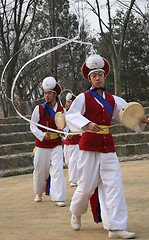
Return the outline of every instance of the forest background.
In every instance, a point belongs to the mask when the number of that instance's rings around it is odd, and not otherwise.
[[[142,103],[143,107],[149,105],[148,93],[149,89],[149,49],[148,45],[149,35],[149,5],[147,0],[142,1],[146,4],[145,10],[142,11],[137,0],[122,1],[116,0],[108,0],[104,1],[96,0],[85,1],[79,0],[18,0],[1,0],[0,7],[0,66],[1,84],[0,91],[1,101],[0,106],[3,117],[16,115],[11,102],[11,90],[14,79],[19,71],[29,60],[67,40],[62,38],[70,39],[74,37],[78,34],[78,25],[82,22],[79,41],[90,43],[91,44],[83,44],[73,42],[51,53],[32,62],[25,67],[19,76],[15,85],[14,96],[15,105],[20,112],[25,115],[30,114],[35,106],[40,103],[44,102],[41,84],[44,78],[48,76],[53,76],[59,83],[63,89],[69,89],[76,95],[88,89],[89,85],[88,81],[84,79],[81,73],[81,67],[87,56],[93,53],[91,43],[93,44],[94,52],[98,53],[109,61],[111,67],[111,71],[106,80],[106,91],[116,95],[121,96],[127,101],[136,101]],[[88,14],[89,11],[95,15],[99,23],[95,33],[89,23]],[[8,61],[10,61],[3,76],[2,74]],[[107,13],[107,20],[105,21],[103,17]],[[64,103],[64,93],[61,97]],[[49,36],[54,38],[48,40]],[[75,7],[73,12],[73,2]]]

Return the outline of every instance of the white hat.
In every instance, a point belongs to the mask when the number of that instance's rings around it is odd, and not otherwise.
[[[83,75],[87,80],[88,78],[88,77],[91,73],[99,71],[102,72],[104,72],[107,77],[108,74],[110,69],[110,65],[109,65],[108,61],[99,55],[98,54],[94,54],[88,57],[83,65],[82,70]]]
[[[61,93],[61,89],[60,85],[56,82],[55,78],[51,77],[47,77],[43,80],[42,84],[43,90],[46,91],[57,92],[57,96],[58,95]]]
[[[72,102],[76,97],[76,96],[69,92],[70,93],[67,93],[66,97],[66,101],[71,101]]]

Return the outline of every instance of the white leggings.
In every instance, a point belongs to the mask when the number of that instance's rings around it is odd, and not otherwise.
[[[87,209],[89,200],[97,186],[98,186],[99,199],[101,207],[101,215],[103,223],[104,228],[108,230],[126,230],[127,224],[127,210],[122,181],[120,167],[118,159],[116,153],[102,153],[86,151],[80,151],[79,156],[77,168],[78,172],[77,173],[78,186],[72,198],[70,209],[71,212],[76,215],[80,215],[84,213]]]
[[[64,143],[64,151],[65,163],[67,164],[68,168],[69,181],[75,183],[77,183],[77,163],[79,155],[79,144],[73,145],[65,145]]]
[[[50,172],[51,180],[50,192],[52,201],[65,201],[66,199],[66,185],[63,170],[63,157],[62,146],[58,146],[56,147],[51,149],[41,148],[36,147],[35,149],[34,164],[33,181],[35,194],[40,194],[44,192],[45,192],[46,186],[46,181],[48,178]]]

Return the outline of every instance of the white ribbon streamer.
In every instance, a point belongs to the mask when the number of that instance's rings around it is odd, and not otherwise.
[[[74,93],[69,89],[65,89],[63,90],[62,90],[60,95],[59,96],[60,105],[63,107],[62,100],[61,102],[61,97],[62,93],[66,91],[71,93],[72,94]]]
[[[16,76],[13,82],[11,90],[11,99],[10,99],[6,96],[12,103],[13,106],[18,115],[22,118],[30,123],[35,125],[39,127],[43,127],[47,130],[61,134],[70,135],[79,134],[81,133],[69,133],[53,129],[42,125],[32,121],[24,116],[19,112],[15,106],[13,97],[14,93],[15,84],[16,84],[18,78],[22,71],[27,65],[36,60],[44,56],[53,52],[54,51],[59,49],[68,44],[73,42],[81,44],[91,45],[92,47],[92,51],[94,51],[92,43],[87,42],[77,41],[78,37],[79,39],[81,24],[79,24],[79,34],[75,37],[71,39],[70,39],[63,37],[50,37],[41,39],[36,42],[39,42],[56,38],[57,39],[63,39],[67,40],[65,42],[58,45],[42,53],[31,59],[23,65],[23,66],[19,71]],[[2,85],[2,84],[5,72],[8,66],[16,54],[18,54],[24,47],[21,49],[12,57],[10,59],[5,66],[1,76],[1,87]]]
[[[15,56],[25,48],[28,46],[25,46],[22,48],[11,57],[5,66],[2,72],[1,77],[1,82],[2,90],[9,101],[11,101],[11,100],[6,94],[6,92],[4,92],[3,87],[3,83],[4,75],[6,71],[8,66]],[[49,40],[54,39],[58,39],[69,40],[70,42],[70,39],[63,37],[58,37],[54,36],[56,37],[49,37],[38,40],[32,43],[34,45],[35,43],[39,43],[40,42]],[[76,40],[75,39],[71,41],[73,42],[86,45],[91,45],[91,51],[94,52],[93,44],[89,42],[85,42]],[[34,58],[30,60],[30,61],[34,60],[32,61],[36,60]],[[76,36],[79,37],[79,36],[80,35]],[[51,51],[53,49],[52,47]],[[56,50],[55,48],[54,52]],[[37,58],[39,56],[38,54]],[[69,44],[68,42],[67,44]]]
[[[8,66],[14,57],[21,51],[28,46],[23,46],[25,47],[22,47],[19,51],[15,53],[16,54],[12,56],[7,63],[4,68],[1,75],[1,87],[3,84],[4,75],[6,71]],[[70,40],[70,39],[63,37],[59,37],[61,36],[57,37],[56,36],[54,37],[49,37],[38,40],[32,43],[34,45],[35,43],[39,43],[40,42],[49,40],[53,39],[57,39]],[[72,40],[73,42],[86,45],[91,45],[91,48],[92,52],[95,52],[93,46],[93,44],[89,42],[85,42],[76,40]],[[11,101],[10,97],[9,99],[8,97],[5,92],[6,97]]]
[[[23,66],[19,71],[16,76],[13,82],[11,90],[11,98],[12,104],[15,110],[19,116],[30,123],[31,123],[39,127],[43,127],[47,130],[61,134],[70,135],[79,134],[81,133],[69,133],[53,129],[42,125],[37,123],[30,120],[24,116],[17,110],[15,106],[13,97],[15,85],[18,78],[22,70],[30,63],[48,54],[49,54],[54,51],[72,42],[76,41],[76,40],[79,36],[78,34],[77,36],[73,38],[66,41],[65,42],[58,45],[49,50],[45,51],[45,52],[40,54],[33,58],[23,65]],[[81,41],[77,41],[78,43],[82,43]],[[9,61],[10,62],[6,65],[9,66],[7,65],[11,62]],[[62,36],[61,38],[63,38]],[[6,68],[5,69],[6,71]]]

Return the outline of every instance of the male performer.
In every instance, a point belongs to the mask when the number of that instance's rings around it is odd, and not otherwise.
[[[68,168],[68,172],[70,184],[71,187],[73,187],[77,186],[77,163],[79,152],[79,141],[81,137],[81,135],[68,135],[66,139],[64,141],[64,151],[65,163],[67,164]],[[76,97],[75,95],[69,92],[66,96],[65,108],[67,112],[68,111],[72,103]]]
[[[42,195],[46,190],[46,182],[50,173],[50,186],[51,200],[55,202],[58,206],[62,207],[65,206],[66,196],[66,185],[63,172],[63,160],[62,141],[60,136],[55,132],[50,132],[43,128],[37,126],[33,124],[30,124],[30,128],[32,132],[36,137],[35,148],[34,164],[33,181],[34,187],[34,191],[36,195],[34,201],[38,202],[42,201]],[[35,107],[31,119],[32,121],[48,127],[53,129],[57,129],[55,122],[55,116],[56,112],[64,112],[64,109],[56,102],[56,98],[61,92],[61,88],[60,86],[53,77],[46,77],[43,81],[42,86],[44,91],[44,95],[46,102]]]
[[[91,89],[83,93],[79,94],[77,98],[75,99],[66,115],[66,119],[68,126],[72,132],[82,132],[82,136],[79,143],[80,150],[79,153],[79,157],[77,167],[77,188],[72,198],[70,209],[72,213],[71,221],[71,225],[74,230],[79,230],[81,226],[81,216],[87,209],[89,200],[97,187],[98,187],[99,199],[101,207],[101,216],[104,228],[108,230],[109,238],[133,238],[136,234],[126,231],[127,225],[127,210],[123,187],[119,162],[115,150],[113,138],[108,129],[101,130],[105,126],[110,126],[112,116],[119,121],[119,114],[124,105],[126,105],[126,101],[123,99],[105,92],[104,87],[105,79],[109,72],[109,65],[108,61],[97,54],[95,54],[88,57],[83,65],[82,70],[83,76],[90,81],[92,85]],[[138,132],[144,130],[144,125],[147,121],[146,116],[142,121],[134,130]]]

